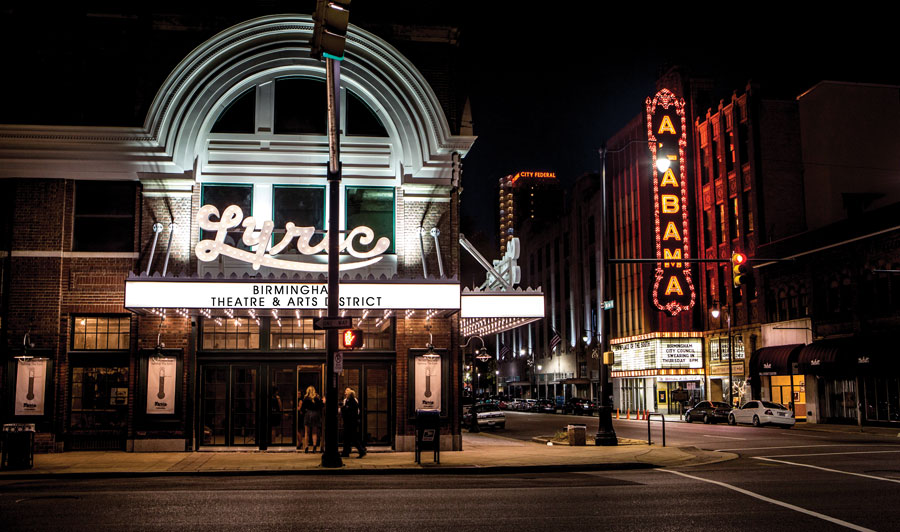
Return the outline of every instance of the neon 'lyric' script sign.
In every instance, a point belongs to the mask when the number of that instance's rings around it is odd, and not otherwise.
[[[244,219],[242,209],[236,205],[228,206],[220,216],[217,208],[212,205],[204,205],[198,212],[198,223],[201,229],[216,232],[215,238],[201,240],[195,247],[196,256],[200,261],[209,262],[215,260],[221,255],[250,263],[255,271],[262,266],[279,269],[308,272],[326,272],[328,267],[327,263],[320,264],[293,261],[275,258],[277,254],[283,251],[296,239],[296,249],[304,255],[313,255],[328,250],[328,235],[315,245],[309,245],[315,232],[315,227],[297,227],[292,221],[285,224],[285,233],[281,240],[273,246],[269,245],[274,228],[274,222],[270,220],[263,221],[260,231],[256,231],[256,219],[251,216]],[[390,247],[390,239],[383,237],[379,238],[372,249],[363,253],[353,248],[353,240],[358,237],[360,245],[369,245],[375,240],[374,232],[370,227],[360,226],[351,230],[340,240],[339,252],[346,251],[352,257],[365,260],[354,262],[341,263],[338,268],[342,271],[362,268],[378,262],[384,257],[380,256]],[[255,251],[243,250],[225,243],[228,230],[240,226],[244,228],[242,242],[247,246],[258,246]],[[212,221],[212,217],[218,217],[219,221]]]

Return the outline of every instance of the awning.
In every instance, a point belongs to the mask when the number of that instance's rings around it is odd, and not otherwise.
[[[760,375],[792,375],[792,364],[795,362],[800,351],[804,346],[803,344],[790,344],[792,345],[773,346],[761,348],[752,353],[750,361],[750,370],[751,374]]]
[[[797,360],[801,374],[858,376],[897,368],[897,346],[892,344],[888,338],[855,336],[842,338],[820,340],[803,347],[799,352]]]
[[[520,387],[529,386],[532,384],[528,382],[516,381],[514,382],[508,382],[507,381],[506,386],[511,387]]]
[[[558,380],[560,384],[568,384],[583,385],[590,384],[590,379],[586,378],[569,378],[565,379]]]

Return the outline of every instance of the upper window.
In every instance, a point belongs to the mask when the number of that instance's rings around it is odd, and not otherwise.
[[[389,136],[385,128],[372,109],[367,106],[360,98],[350,91],[347,91],[346,114],[346,135],[353,136],[388,137]]]
[[[254,350],[259,348],[260,330],[256,320],[245,318],[203,318],[201,331],[202,335],[202,348],[214,350],[227,349],[243,350],[248,349]]]
[[[370,227],[374,232],[374,238],[370,244],[364,245],[360,243],[358,237],[354,243],[354,249],[364,252],[372,249],[380,237],[386,237],[390,239],[390,246],[385,253],[394,253],[395,246],[394,231],[395,222],[394,217],[394,188],[382,187],[346,187],[346,226],[348,230],[361,226]]]
[[[130,348],[130,320],[129,316],[117,317],[103,317],[73,316],[74,323],[72,341],[72,349],[79,350],[126,350]]]
[[[202,185],[202,205],[215,205],[221,217],[227,207],[234,205],[240,207],[245,218],[252,215],[252,185]],[[249,249],[242,244],[243,228],[239,224],[237,227],[229,231],[225,243],[234,247]],[[201,229],[201,240],[215,238],[215,233]]]
[[[275,227],[273,237],[276,244],[283,238],[286,223],[291,222],[298,227],[314,227],[318,230],[324,230],[325,196],[325,187],[309,186],[282,186],[276,185],[273,189],[273,221]],[[314,246],[319,243],[324,236],[312,238],[310,245]],[[296,246],[290,246],[284,252],[296,251]]]
[[[123,252],[134,252],[136,184],[132,182],[78,181],[75,187],[75,203],[72,251]]]
[[[274,86],[274,134],[310,134],[327,135],[327,101],[326,88],[324,80],[310,78],[291,77],[276,79]]]
[[[228,133],[253,134],[255,130],[256,88],[253,87],[235,98],[219,116],[216,121],[211,130],[212,133]]]

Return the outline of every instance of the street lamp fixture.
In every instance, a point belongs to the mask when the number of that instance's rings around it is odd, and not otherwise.
[[[659,172],[662,173],[666,172],[671,166],[671,162],[667,157],[657,158],[656,166]]]

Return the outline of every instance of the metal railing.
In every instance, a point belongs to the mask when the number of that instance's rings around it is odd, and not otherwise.
[[[665,416],[661,413],[647,413],[648,433],[648,445],[652,445],[651,432],[651,420],[652,416],[659,416],[662,421],[662,446],[665,447],[666,446],[665,431]]]

